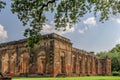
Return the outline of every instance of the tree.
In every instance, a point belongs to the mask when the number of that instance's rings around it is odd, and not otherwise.
[[[117,44],[116,47],[115,47],[109,52],[120,52],[120,44]]]
[[[66,30],[66,26],[69,22],[70,27],[71,26],[79,22],[81,18],[82,17],[87,13],[93,13],[94,15],[99,17],[99,21],[102,22],[103,22],[109,18],[109,15],[117,15],[115,14],[120,13],[120,1],[118,0],[12,0],[11,9],[13,13],[16,13],[19,19],[23,24],[24,26],[26,25],[30,25],[30,27],[25,30],[24,37],[25,35],[28,39],[28,42],[29,46],[33,47],[35,42],[36,43],[39,42],[40,36],[40,31],[42,30],[43,26],[47,20],[46,15],[43,13],[50,12],[54,15],[54,22],[57,30],[60,30],[62,27],[62,30]],[[97,15],[98,14],[100,15]]]
[[[105,58],[107,55],[111,60],[112,71],[117,71],[118,72],[119,71],[120,73],[120,44],[117,44],[114,48],[107,52],[101,52],[96,55],[102,58]]]
[[[120,71],[120,63],[116,57],[113,57],[111,61],[112,66],[111,64],[112,68],[112,71]]]

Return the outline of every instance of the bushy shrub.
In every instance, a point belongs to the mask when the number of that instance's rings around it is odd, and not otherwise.
[[[120,72],[114,71],[112,73],[113,76],[120,76]]]

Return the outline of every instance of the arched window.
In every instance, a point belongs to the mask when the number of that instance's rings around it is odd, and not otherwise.
[[[4,74],[8,73],[8,67],[9,65],[8,64],[9,58],[7,53],[3,53],[2,56],[2,73]]]
[[[44,51],[41,51],[38,55],[37,59],[38,71],[40,73],[45,73],[46,69],[46,62],[45,58],[46,60],[46,55]]]

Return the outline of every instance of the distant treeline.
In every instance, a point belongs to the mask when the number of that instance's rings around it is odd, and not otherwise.
[[[111,59],[111,63],[112,71],[113,75],[119,75],[120,77],[120,44],[117,44],[114,48],[107,52],[101,52],[96,55],[102,58],[105,58],[107,56]]]

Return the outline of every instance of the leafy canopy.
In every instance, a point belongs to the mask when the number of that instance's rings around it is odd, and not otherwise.
[[[63,30],[66,30],[66,26],[68,22],[70,26],[71,26],[79,22],[81,18],[82,17],[87,13],[89,12],[90,13],[92,12],[96,17],[98,13],[100,23],[101,22],[105,22],[103,21],[108,20],[110,14],[111,15],[117,15],[115,14],[120,13],[120,1],[118,0],[12,0],[11,9],[12,12],[16,14],[17,14],[18,18],[23,24],[24,26],[29,25],[30,27],[25,30],[24,37],[25,35],[28,39],[29,46],[34,46],[34,43],[37,43],[39,41],[40,37],[40,32],[42,29],[44,24],[46,23],[47,19],[46,15],[43,13],[50,12],[54,15],[54,22],[57,30],[60,30],[58,29],[63,28]],[[3,2],[1,6],[1,1],[0,4],[0,8],[4,7],[3,6]]]
[[[112,63],[111,67],[112,65],[112,71],[117,71],[118,72],[119,71],[120,73],[120,44],[117,44],[114,48],[107,52],[101,52],[96,55],[102,58],[105,58],[107,55],[111,60],[111,65]]]

